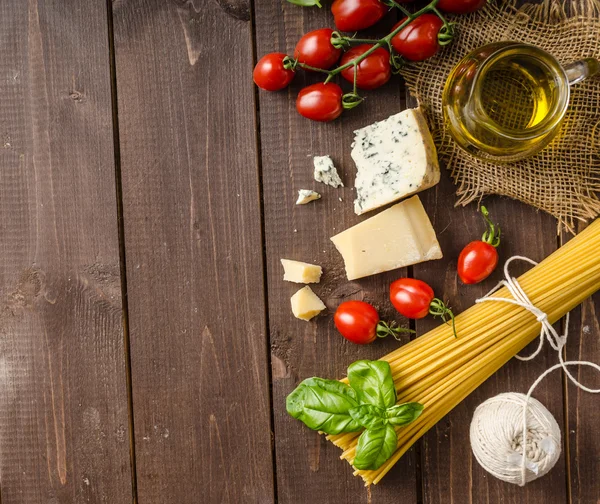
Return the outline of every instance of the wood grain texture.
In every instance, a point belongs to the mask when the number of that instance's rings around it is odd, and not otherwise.
[[[246,502],[269,503],[274,501],[259,188],[254,113],[254,88],[247,76],[252,68],[250,23],[244,13],[248,2],[133,0],[113,3],[128,288],[133,398],[139,503],[235,503]]]
[[[565,502],[566,496],[564,452],[550,476],[532,482],[522,488],[497,480],[482,469],[472,455],[469,439],[469,428],[474,409],[485,400],[503,392],[526,392],[541,372],[558,361],[555,353],[547,344],[541,355],[531,362],[523,362],[513,359],[502,368],[434,427],[422,440],[423,503],[435,504],[458,502],[488,503]],[[483,296],[503,277],[502,269],[504,261],[513,255],[523,255],[539,261],[554,251],[557,245],[556,220],[525,205],[505,198],[489,197],[484,202],[494,221],[502,225],[502,238],[499,267],[488,279],[477,285],[462,285],[456,273],[457,258],[462,247],[472,240],[480,239],[485,227],[475,204],[454,209],[455,189],[450,180],[448,172],[444,170],[441,183],[421,197],[436,230],[444,255],[444,261],[426,263],[414,266],[414,276],[430,283],[437,295],[448,301],[457,314],[471,306],[476,298]],[[563,393],[560,375],[556,374],[547,378],[536,390],[534,396],[552,412],[559,424],[563,426]],[[424,319],[417,322],[417,333],[422,334],[436,325],[435,321]],[[518,275],[526,270],[515,264],[514,273]],[[522,352],[528,354],[537,346],[537,341]]]
[[[598,477],[600,473],[600,411],[598,395],[582,391],[567,381],[566,407],[567,415],[566,431],[564,433],[570,454],[570,503],[575,504],[597,504],[600,500],[600,481]],[[600,363],[600,293],[596,293],[593,297],[587,300],[579,307],[572,311],[571,315],[568,341],[566,347],[566,360],[581,360]],[[597,372],[587,368],[572,368],[572,374],[583,384],[591,388],[600,388],[600,378]],[[563,234],[562,241],[567,242],[571,237]],[[579,225],[578,232],[582,231],[585,226]]]
[[[0,2],[0,256],[0,454],[1,496],[3,504],[87,502],[128,503],[132,500],[125,359],[123,349],[121,290],[112,126],[108,33],[105,3],[70,0]]]
[[[352,299],[366,300],[381,308],[380,317],[390,320],[396,314],[387,299],[389,282],[404,273],[398,271],[352,282],[347,282],[342,260],[329,238],[365,218],[358,218],[353,211],[355,166],[350,157],[353,130],[389,116],[403,109],[403,91],[398,77],[382,88],[364,94],[368,97],[362,107],[348,112],[333,123],[319,124],[304,119],[295,111],[295,98],[301,86],[320,80],[320,76],[299,73],[288,90],[277,93],[259,92],[269,305],[278,499],[280,503],[317,502],[321,504],[370,502],[378,503],[416,502],[415,458],[413,450],[398,464],[384,482],[368,491],[359,478],[354,478],[349,464],[338,459],[341,451],[288,415],[285,409],[285,398],[302,379],[312,376],[334,378],[344,376],[348,365],[359,358],[376,358],[399,346],[395,340],[378,341],[370,346],[355,345],[343,339],[333,326],[332,314],[342,301]],[[334,24],[329,9],[305,9],[282,2],[259,0],[255,3],[257,56],[276,51],[292,53],[296,42],[306,31]],[[312,287],[328,307],[327,312],[307,323],[293,318],[288,298],[303,286],[283,281],[280,257],[322,264],[324,273],[321,283]],[[346,187],[336,189],[314,181],[312,156],[330,154],[338,169]],[[322,199],[304,206],[295,206],[298,189],[313,189],[322,194]],[[394,19],[389,19],[372,32],[381,33],[391,28]],[[407,320],[397,319],[406,326]]]

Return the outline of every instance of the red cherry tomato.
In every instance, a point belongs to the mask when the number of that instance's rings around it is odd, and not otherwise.
[[[283,53],[269,53],[262,57],[255,66],[253,74],[253,79],[257,86],[264,90],[273,91],[277,91],[287,87],[295,75],[294,71],[284,68],[283,64],[283,60],[287,55]]]
[[[459,277],[466,284],[472,284],[480,282],[486,278],[493,272],[497,265],[498,261],[498,254],[496,248],[500,243],[501,230],[499,225],[492,222],[486,207],[482,205],[480,211],[486,223],[488,228],[482,237],[482,240],[474,241],[466,245],[459,255],[457,267]]]
[[[410,61],[422,61],[434,55],[438,50],[440,46],[438,42],[438,34],[444,23],[439,17],[433,14],[423,14],[411,22],[392,38],[391,43],[395,50],[406,59]],[[406,18],[394,26],[392,31],[406,21]]]
[[[385,15],[389,8],[378,0],[335,0],[332,5],[331,10],[333,14],[336,27],[340,30],[350,32],[363,30],[375,24]]]
[[[377,310],[371,305],[365,302],[359,301],[346,301],[339,305],[334,315],[334,322],[339,332],[348,340],[358,344],[368,344],[372,342],[376,339],[377,326],[380,320]]]
[[[301,115],[312,120],[325,122],[330,121],[338,117],[343,112],[342,99],[343,92],[339,85],[332,83],[317,83],[302,89],[298,95],[296,103],[296,108]]]
[[[357,86],[362,89],[374,89],[379,87],[388,82],[391,76],[390,55],[388,51],[382,48],[378,48],[359,63],[357,67]],[[340,66],[345,64],[353,60],[364,53],[373,46],[369,44],[361,44],[351,49],[344,54],[340,62]],[[354,82],[354,65],[340,72],[343,78],[352,83]]]
[[[459,14],[471,13],[481,8],[486,4],[487,0],[439,0],[436,6],[439,9],[445,12]]]
[[[498,253],[495,247],[489,243],[479,240],[468,243],[459,255],[457,268],[459,277],[466,284],[472,284],[479,283],[490,275],[496,267],[498,262]]]
[[[331,43],[331,36],[334,30],[327,28],[312,31],[307,33],[300,39],[295,48],[294,54],[294,58],[300,62],[316,68],[325,69],[331,68],[339,59],[343,50],[335,48]]]
[[[393,282],[390,286],[390,299],[396,310],[407,318],[416,319],[421,319],[428,315],[431,303],[434,298],[434,291],[428,284],[420,280],[409,278],[402,278]]]

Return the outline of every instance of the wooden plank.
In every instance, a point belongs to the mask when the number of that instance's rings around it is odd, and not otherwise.
[[[261,233],[261,223],[254,111],[254,89],[248,77],[252,67],[251,34],[248,2],[132,0],[113,4],[127,260],[132,379],[139,501],[144,503],[251,502],[269,503],[274,501]]]
[[[597,476],[600,472],[600,410],[598,406],[598,396],[582,391],[567,381],[566,407],[567,415],[566,429],[564,433],[568,446],[570,463],[570,496],[571,504],[597,503],[600,498],[600,480]],[[566,346],[566,360],[582,360],[600,363],[600,293],[598,293],[571,312],[568,342]],[[586,368],[571,368],[573,375],[583,384],[592,388],[600,388],[600,380],[597,372]],[[564,234],[562,238],[565,243],[572,237]],[[583,230],[585,226],[579,225],[578,231]]]
[[[454,502],[566,502],[565,459],[563,454],[550,476],[535,481],[522,488],[497,480],[482,469],[472,455],[469,439],[469,427],[474,409],[485,400],[502,392],[526,392],[535,379],[548,367],[558,361],[554,351],[547,345],[543,353],[531,362],[523,362],[513,359],[442,420],[422,440],[423,502],[439,504]],[[456,274],[457,257],[463,246],[473,239],[479,239],[485,228],[475,205],[454,209],[455,189],[447,173],[444,169],[441,183],[434,189],[423,193],[422,199],[436,230],[445,257],[443,261],[414,266],[414,276],[430,283],[437,295],[448,300],[457,314],[472,305],[475,299],[484,295],[503,277],[502,265],[511,255],[524,255],[539,262],[556,249],[556,222],[551,217],[523,204],[505,198],[491,197],[484,200],[494,221],[502,224],[502,239],[499,268],[482,284],[467,286],[462,284]],[[556,374],[547,378],[536,390],[534,395],[552,412],[560,426],[563,420],[563,395],[560,375]],[[417,322],[417,333],[422,334],[439,324],[428,318]],[[525,349],[523,354],[529,354],[538,342]],[[515,266],[514,271],[518,274],[525,270]]]
[[[123,503],[132,501],[125,357],[123,349],[121,290],[113,141],[107,16],[105,3],[67,0],[0,3],[0,223],[0,295],[3,303],[0,312],[0,462],[2,503],[106,502]]]
[[[288,90],[278,93],[259,92],[269,305],[278,499],[280,503],[314,502],[325,503],[354,502],[391,503],[416,501],[415,457],[413,450],[399,463],[385,481],[368,492],[360,479],[353,477],[350,465],[338,459],[341,452],[316,433],[309,431],[285,412],[285,398],[301,380],[310,376],[339,377],[344,375],[349,364],[360,358],[376,359],[399,345],[395,340],[378,341],[368,346],[358,346],[343,339],[333,326],[332,313],[343,300],[362,299],[378,305],[382,318],[389,319],[396,314],[387,299],[389,283],[403,273],[399,271],[353,282],[346,280],[341,258],[328,238],[361,220],[353,212],[353,191],[355,168],[350,156],[354,130],[403,109],[403,91],[398,77],[379,90],[364,93],[368,98],[361,107],[345,113],[333,123],[319,124],[304,119],[295,111],[295,97],[301,87],[319,80],[317,75],[298,74]],[[329,9],[305,9],[283,2],[256,0],[255,5],[257,56],[274,51],[291,52],[304,32],[334,24]],[[290,311],[289,298],[300,286],[282,281],[280,257],[318,263],[324,267],[323,280],[313,288],[328,307],[327,313],[308,323],[295,319]],[[335,189],[313,181],[312,155],[330,154],[345,183],[345,188]],[[322,194],[322,199],[305,206],[296,206],[297,191],[302,188],[313,188]],[[372,34],[390,29],[394,20],[392,16]]]

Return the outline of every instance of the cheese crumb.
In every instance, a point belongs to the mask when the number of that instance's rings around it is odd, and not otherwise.
[[[309,286],[305,286],[294,294],[291,298],[291,306],[294,316],[299,319],[307,321],[310,320],[326,308],[326,307],[319,297],[315,294]]]
[[[323,156],[315,156],[313,160],[314,166],[314,179],[319,182],[329,185],[335,188],[343,187],[343,183],[331,159],[328,155]]]
[[[304,262],[286,259],[280,259],[282,265],[284,269],[284,275],[283,280],[286,281],[298,283],[319,283],[322,274],[322,270],[321,266]]]
[[[320,194],[314,191],[305,189],[298,190],[298,198],[295,205],[302,205],[306,204],[310,202],[321,198]]]

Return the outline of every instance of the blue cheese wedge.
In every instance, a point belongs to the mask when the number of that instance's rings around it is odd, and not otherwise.
[[[442,258],[442,253],[435,232],[418,196],[414,196],[330,238],[343,257],[348,280],[352,280],[430,260]]]
[[[331,159],[328,155],[323,156],[315,156],[313,160],[314,166],[314,178],[317,182],[321,182],[336,188],[343,187],[343,183]]]
[[[302,189],[298,191],[298,198],[295,205],[302,205],[306,204],[310,202],[321,198],[320,194],[316,192],[311,190]]]
[[[435,146],[424,117],[420,109],[409,109],[356,131],[351,155],[357,167],[357,174],[355,182],[356,194],[354,205],[356,214],[360,215],[436,185],[441,177]]]

